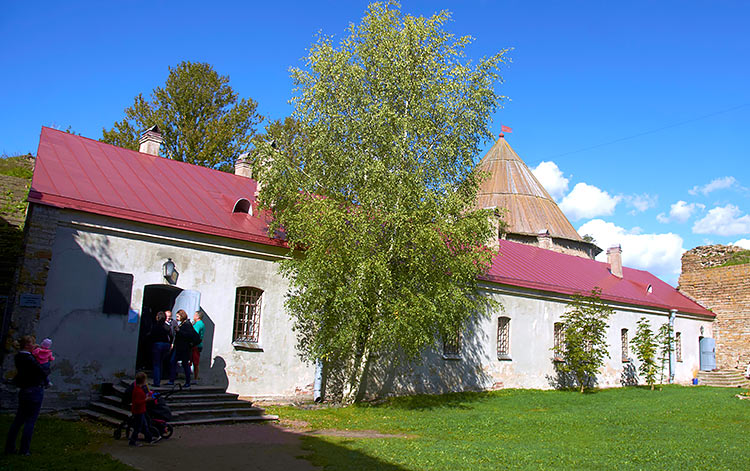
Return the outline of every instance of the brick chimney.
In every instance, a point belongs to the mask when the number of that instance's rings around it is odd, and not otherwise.
[[[159,155],[160,146],[163,141],[162,135],[156,124],[142,133],[139,142],[140,143],[139,152],[157,156]]]
[[[622,250],[620,245],[610,247],[607,251],[607,256],[608,262],[610,266],[610,272],[619,278],[623,278],[622,260],[621,257]]]
[[[235,175],[252,178],[252,170],[250,162],[250,158],[249,153],[242,153],[237,159],[235,163],[234,171]]]
[[[547,229],[539,230],[537,234],[538,244],[539,247],[544,249],[551,250],[553,249],[553,242],[550,233]]]

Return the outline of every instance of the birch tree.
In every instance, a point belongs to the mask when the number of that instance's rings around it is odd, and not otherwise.
[[[253,169],[263,184],[259,202],[274,215],[271,231],[282,228],[294,255],[280,266],[292,287],[285,306],[293,318],[300,354],[308,361],[323,360],[329,372],[335,371],[345,382],[342,399],[348,403],[362,396],[364,369],[374,357],[414,361],[446,335],[454,333],[470,316],[487,311],[489,301],[478,293],[478,278],[487,271],[494,253],[483,244],[494,234],[487,211],[472,210],[481,176],[474,171],[474,159],[480,152],[482,143],[491,138],[489,120],[504,98],[495,91],[506,50],[472,64],[463,54],[472,39],[455,36],[444,29],[451,15],[445,10],[428,18],[403,15],[397,3],[371,4],[359,25],[351,25],[340,42],[321,34],[309,50],[303,67],[290,69],[295,86],[293,101],[297,137],[284,135],[284,128],[276,129],[274,142],[258,139]]]

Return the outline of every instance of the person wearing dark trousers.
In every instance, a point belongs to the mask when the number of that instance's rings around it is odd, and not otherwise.
[[[153,373],[153,383],[155,387],[159,387],[162,376],[162,368],[164,361],[170,350],[171,345],[170,328],[166,323],[166,315],[162,310],[156,314],[155,321],[149,334],[149,338],[152,343]]]
[[[149,397],[147,385],[146,386],[147,377],[145,373],[139,371],[135,378],[135,384],[133,388],[131,408],[133,424],[133,431],[129,441],[129,446],[138,446],[137,437],[142,431],[147,442],[153,444],[159,441],[160,436],[152,437],[146,416],[146,402],[153,399]]]
[[[46,373],[33,356],[31,352],[34,346],[35,340],[33,336],[23,336],[20,341],[20,350],[14,358],[17,372],[14,382],[19,389],[17,412],[8,432],[5,448],[5,454],[14,454],[16,450],[15,446],[19,431],[23,426],[19,454],[24,455],[30,455],[30,446],[35,424],[39,414],[43,400],[46,377]]]
[[[183,310],[177,311],[177,318],[179,325],[175,331],[175,338],[172,351],[169,385],[173,385],[177,374],[176,369],[178,361],[182,362],[182,365],[185,376],[185,382],[184,387],[188,389],[191,385],[191,379],[190,362],[192,350],[192,346],[197,344],[198,335],[195,331],[191,323],[187,319],[187,313]]]

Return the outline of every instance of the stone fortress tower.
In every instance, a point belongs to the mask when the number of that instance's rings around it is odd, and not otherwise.
[[[476,206],[480,208],[491,208],[506,209],[502,216],[507,226],[503,229],[498,228],[500,238],[548,249],[567,254],[592,259],[603,250],[592,243],[584,240],[576,231],[552,198],[523,161],[510,146],[501,132],[498,139],[478,164],[478,169],[489,173],[489,177],[480,184]]]
[[[750,361],[750,263],[732,264],[732,260],[744,251],[741,247],[720,245],[698,246],[682,255],[682,270],[679,280],[679,288],[681,292],[715,313],[716,317],[713,330],[716,343],[716,365],[718,369],[744,369]]]

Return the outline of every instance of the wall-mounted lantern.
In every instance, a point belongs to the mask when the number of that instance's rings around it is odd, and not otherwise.
[[[704,326],[700,326],[700,335],[703,336],[704,334]]]
[[[163,275],[165,280],[171,285],[175,285],[177,282],[179,274],[174,263],[170,257],[163,265]]]

